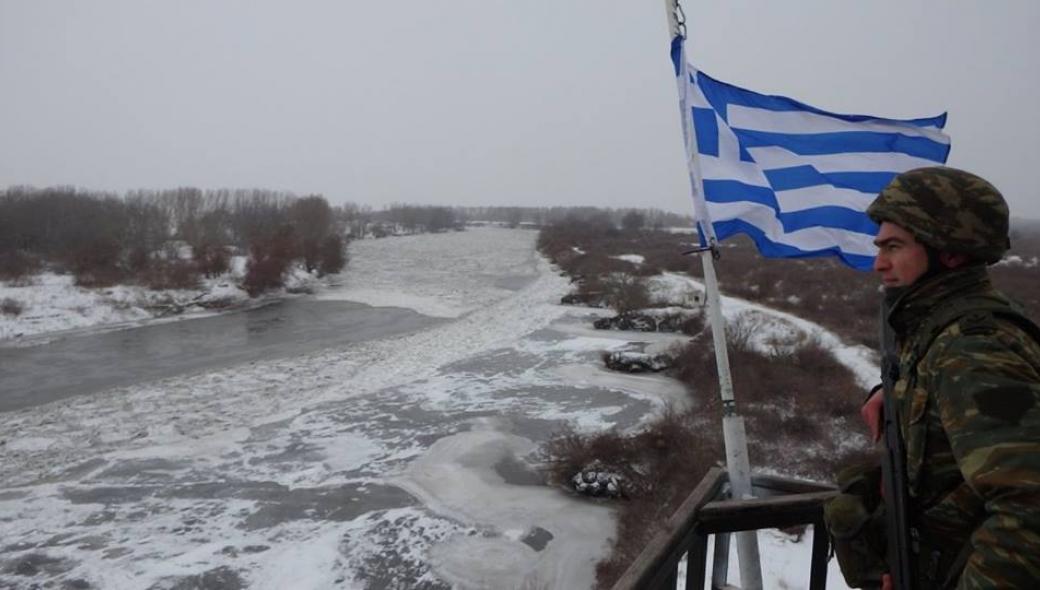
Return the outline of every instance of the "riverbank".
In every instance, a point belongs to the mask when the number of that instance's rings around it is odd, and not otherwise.
[[[0,301],[8,302],[11,311],[0,313],[0,347],[37,346],[61,338],[103,331],[133,328],[160,322],[197,318],[224,312],[245,310],[269,304],[297,294],[319,292],[338,280],[338,274],[320,278],[297,267],[287,275],[284,287],[252,299],[241,286],[245,271],[245,257],[234,257],[229,272],[215,278],[203,278],[196,289],[153,290],[141,285],[123,284],[100,288],[89,288],[76,286],[72,275],[43,272],[18,284],[0,283]]]

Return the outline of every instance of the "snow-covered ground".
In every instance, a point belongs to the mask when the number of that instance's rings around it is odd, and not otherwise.
[[[633,264],[640,265],[645,262],[645,257],[641,255],[637,254],[622,254],[624,255],[613,256],[612,258],[632,263]]]
[[[595,562],[604,555],[615,526],[610,504],[579,499],[539,484],[530,452],[565,421],[582,429],[635,428],[667,404],[694,403],[678,384],[661,375],[617,375],[599,368],[599,352],[631,347],[630,338],[661,346],[672,336],[593,331],[587,326],[598,311],[557,305],[569,283],[533,252],[534,232],[478,228],[464,232],[355,242],[342,284],[320,296],[411,308],[450,319],[416,333],[379,339],[289,359],[253,363],[83,396],[0,415],[0,587],[29,588],[42,583],[99,588],[221,587],[280,588],[372,587],[439,588],[580,588],[592,585]],[[769,587],[786,587],[806,577],[808,544],[763,536]],[[826,339],[827,334],[794,317],[784,321]],[[747,303],[744,310],[782,318]],[[832,570],[831,587],[843,587]]]
[[[759,351],[768,352],[775,347],[787,346],[809,339],[816,339],[823,347],[832,351],[836,358],[853,372],[861,386],[870,388],[879,381],[880,370],[876,353],[867,347],[860,345],[846,345],[839,336],[816,323],[800,318],[795,315],[742,299],[723,295],[721,306],[726,322],[738,324],[750,333],[750,343]],[[650,279],[648,287],[653,300],[671,300],[691,306],[692,301],[703,301],[703,282],[678,273],[665,273]]]
[[[22,310],[17,315],[0,313],[0,345],[36,345],[46,343],[50,337],[73,335],[94,329],[135,327],[157,320],[185,319],[203,317],[217,312],[212,310],[262,303],[270,297],[252,301],[240,285],[245,272],[245,257],[233,257],[231,272],[219,277],[202,279],[198,289],[189,289],[154,291],[140,285],[117,285],[106,288],[83,288],[75,285],[73,276],[46,272],[31,278],[27,284],[17,286],[0,282],[0,301],[9,300],[16,302]],[[286,279],[286,289],[292,291],[311,291],[325,282],[299,268],[294,268]],[[280,291],[270,296],[285,295]]]

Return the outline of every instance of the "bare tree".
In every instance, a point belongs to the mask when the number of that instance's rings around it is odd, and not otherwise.
[[[293,225],[298,242],[298,249],[302,257],[304,266],[309,273],[317,269],[322,256],[322,246],[330,232],[333,220],[332,211],[327,201],[322,196],[309,196],[293,202],[289,209],[290,220]]]

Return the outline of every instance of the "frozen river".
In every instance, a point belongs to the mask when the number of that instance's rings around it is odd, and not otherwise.
[[[286,300],[250,310],[176,322],[159,323],[142,327],[62,338],[42,346],[0,349],[0,412],[38,405],[69,397],[240,364],[296,356],[335,346],[347,349],[353,344],[419,330],[440,321],[407,309],[377,308],[352,302],[320,301],[305,298]]]
[[[241,314],[99,335],[93,346],[132,362],[136,351],[111,352],[152,328],[170,328],[163,354],[197,356],[199,365],[180,360],[153,374],[137,368],[125,382],[116,373],[94,380],[88,368],[80,372],[82,388],[95,392],[63,399],[67,385],[48,385],[53,402],[0,412],[0,586],[98,588],[580,588],[592,585],[595,566],[615,528],[608,505],[582,501],[542,485],[532,465],[536,446],[567,421],[581,428],[632,428],[667,403],[687,403],[685,391],[667,378],[612,375],[598,368],[599,352],[629,345],[622,337],[587,330],[589,310],[556,305],[569,286],[535,252],[533,231],[484,229],[458,233],[354,242],[343,285],[302,306],[271,310],[286,326],[271,329],[250,356],[238,356],[251,319]],[[181,326],[211,321],[232,323],[187,346],[176,336]],[[6,383],[31,384],[30,372],[49,382],[47,358],[35,358],[20,373],[4,368]]]

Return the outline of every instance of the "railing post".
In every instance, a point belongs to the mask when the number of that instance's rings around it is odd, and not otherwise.
[[[702,590],[704,586],[707,552],[708,536],[695,526],[692,532],[693,538],[690,545],[690,549],[687,555],[687,569],[685,586],[685,590]]]
[[[716,533],[714,537],[714,552],[712,570],[712,580],[711,589],[717,590],[726,586],[728,582],[728,568],[730,548],[730,533]]]
[[[675,590],[678,580],[678,564],[676,564],[658,587],[661,590]]]
[[[829,550],[829,538],[823,518],[820,518],[812,523],[813,531],[813,539],[810,574],[810,590],[825,590],[827,579],[827,565]]]

